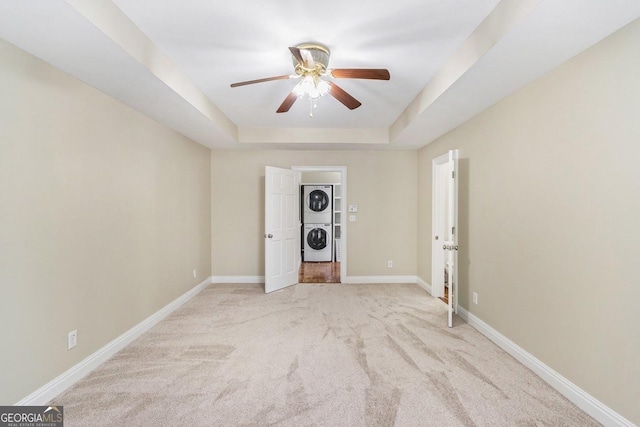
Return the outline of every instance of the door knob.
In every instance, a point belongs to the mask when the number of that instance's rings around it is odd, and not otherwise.
[[[267,238],[273,238],[273,235],[271,234],[265,234],[264,237]]]

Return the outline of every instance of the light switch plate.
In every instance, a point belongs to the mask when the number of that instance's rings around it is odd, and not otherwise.
[[[354,213],[358,212],[358,206],[354,204],[351,205],[350,204],[348,208],[349,212]]]
[[[70,350],[76,346],[77,344],[77,330],[74,330],[68,333],[68,343],[67,341],[68,346],[68,350]]]

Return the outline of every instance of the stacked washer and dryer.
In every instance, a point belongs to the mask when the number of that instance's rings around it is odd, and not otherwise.
[[[332,261],[333,255],[332,250],[333,246],[332,233],[333,207],[332,185],[304,185],[302,190],[303,196],[303,210],[302,214],[303,222],[303,233],[302,237],[304,242],[303,261],[308,262],[315,262]]]

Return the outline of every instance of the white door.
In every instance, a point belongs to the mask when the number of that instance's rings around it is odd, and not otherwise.
[[[448,155],[446,155],[433,160],[432,177],[432,276],[431,280],[432,292],[432,296],[440,298],[445,296],[445,253],[442,249],[443,242],[446,240],[447,205],[447,185],[446,187],[448,172]]]
[[[433,160],[433,171],[432,252],[432,294],[436,297],[444,296],[445,278],[446,277],[448,292],[448,326],[452,328],[453,312],[457,313],[458,303],[458,277],[457,262],[458,240],[458,178],[457,174],[458,150],[451,150],[446,154]]]
[[[287,169],[283,169],[267,166],[265,172],[265,292],[269,293],[297,283],[300,258],[299,185],[300,181],[300,172]]]

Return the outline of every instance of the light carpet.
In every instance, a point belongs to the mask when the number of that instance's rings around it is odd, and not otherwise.
[[[586,426],[600,425],[539,378],[459,318],[452,329],[446,327],[446,306],[416,285],[321,285],[301,284],[265,296],[262,285],[227,284],[210,286],[51,403],[64,406],[66,426],[124,425],[129,426],[233,426],[237,425],[330,426]]]

